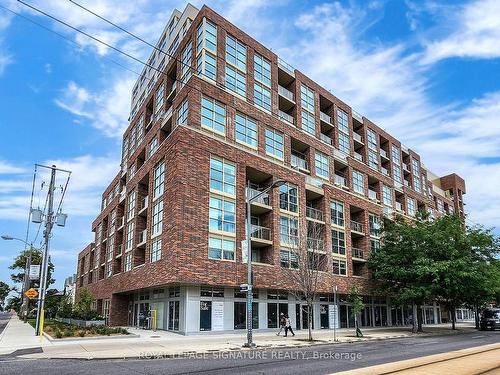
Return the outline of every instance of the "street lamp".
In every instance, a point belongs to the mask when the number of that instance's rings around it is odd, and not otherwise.
[[[253,334],[253,313],[252,309],[253,295],[252,268],[251,239],[251,204],[265,194],[277,187],[279,187],[286,183],[284,180],[278,179],[269,186],[257,194],[252,196],[249,188],[247,188],[246,195],[246,201],[247,215],[246,220],[247,264],[247,343],[243,346],[247,347],[251,347],[255,346],[252,336]]]
[[[21,296],[23,301],[21,310],[23,310],[23,316],[24,322],[26,322],[28,313],[29,304],[29,300],[24,294],[28,289],[30,281],[29,278],[29,270],[31,265],[33,248],[32,244],[27,243],[25,240],[7,235],[1,235],[0,239],[9,241],[14,240],[19,241],[30,247],[30,249],[25,265],[25,272],[24,277],[23,288]]]

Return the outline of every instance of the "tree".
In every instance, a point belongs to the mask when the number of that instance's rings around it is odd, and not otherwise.
[[[36,264],[41,265],[42,263],[42,253],[40,249],[31,248],[33,249],[24,250],[16,257],[13,264],[8,269],[15,270],[19,270],[19,272],[11,274],[11,278],[13,282],[18,283],[24,283],[25,272],[26,262],[29,256],[30,252],[32,256],[31,260],[31,264],[36,265]],[[49,258],[48,271],[48,282],[47,287],[54,283],[55,281],[52,276],[54,269],[54,265]]]
[[[298,301],[306,301],[302,311],[307,314],[308,320],[308,340],[313,341],[312,331],[313,307],[320,281],[320,273],[325,270],[327,263],[327,259],[324,253],[324,243],[323,239],[324,225],[313,222],[309,222],[305,230],[301,231],[298,236],[289,236],[290,258],[290,268],[285,268],[287,279],[291,281],[291,287],[292,293]]]
[[[11,288],[9,285],[2,281],[0,281],[0,311],[3,310],[3,306],[7,297],[11,290]]]
[[[80,291],[77,302],[75,304],[73,310],[73,316],[80,319],[87,320],[93,320],[98,318],[99,316],[96,310],[93,309],[93,304],[96,299],[94,295],[87,289],[83,287]]]
[[[21,300],[18,296],[13,296],[9,298],[5,307],[5,311],[15,310],[15,311],[19,313],[22,301]]]
[[[363,311],[364,307],[363,299],[357,286],[354,285],[349,288],[349,292],[347,297],[347,301],[351,304],[352,313],[354,318],[356,334],[357,337],[363,337],[363,333],[359,327],[358,319],[358,315]]]

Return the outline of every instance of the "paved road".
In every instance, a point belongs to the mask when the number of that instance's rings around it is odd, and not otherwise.
[[[6,357],[0,358],[0,374],[92,374],[121,375],[133,373],[157,375],[162,374],[276,374],[324,374],[380,364],[472,347],[500,342],[500,332],[475,332],[464,334],[397,339],[391,340],[318,346],[312,349],[300,350],[259,351],[247,352],[232,352],[232,356],[240,356],[246,353],[246,358],[221,358],[215,352],[206,358],[111,360],[25,360]],[[335,359],[335,353],[343,357]]]
[[[2,334],[2,333],[5,328],[7,324],[10,319],[10,314],[5,312],[0,312],[0,334]]]

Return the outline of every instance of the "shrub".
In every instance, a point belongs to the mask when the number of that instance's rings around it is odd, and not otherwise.
[[[80,337],[84,337],[85,335],[85,330],[81,330],[79,331],[78,332],[78,336]]]
[[[63,337],[63,333],[57,328],[55,328],[54,333],[56,338],[61,339]]]

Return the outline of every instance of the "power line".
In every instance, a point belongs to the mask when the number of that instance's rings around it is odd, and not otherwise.
[[[33,207],[34,194],[36,177],[37,171],[37,166],[35,165],[34,169],[32,187],[30,202],[30,205],[28,215],[27,226],[25,240],[25,246],[27,246],[29,235],[31,220],[31,214]]]
[[[68,174],[64,188],[62,192],[61,198],[57,208],[56,212],[59,212],[62,206],[66,191],[67,191],[67,189],[71,175],[71,172],[68,173],[70,174]]]

